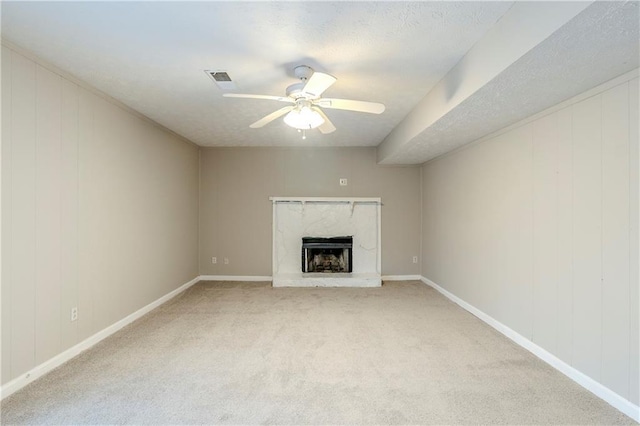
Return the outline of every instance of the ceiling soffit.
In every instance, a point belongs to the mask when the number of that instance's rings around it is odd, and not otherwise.
[[[378,160],[385,164],[419,164],[444,154],[561,102],[631,70],[639,67],[639,14],[637,2],[597,2],[590,5],[524,54],[468,96],[449,109],[441,109],[429,119],[424,114],[415,120],[421,127],[408,136],[405,130],[404,138],[390,141],[395,132],[401,132],[406,123],[400,123],[378,149]],[[435,92],[431,91],[410,115],[414,114]],[[546,3],[551,8],[558,3]],[[453,76],[450,72],[444,81]]]

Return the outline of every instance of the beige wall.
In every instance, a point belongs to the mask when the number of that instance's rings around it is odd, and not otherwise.
[[[162,296],[197,276],[198,149],[96,94],[3,45],[2,53],[2,384],[13,379]],[[78,306],[79,319],[70,322],[70,309]]]
[[[328,196],[381,197],[383,202],[382,213],[382,271],[384,275],[407,274],[419,274],[419,265],[412,263],[412,256],[420,256],[420,167],[386,167],[376,166],[376,148],[211,148],[201,150],[200,213],[200,273],[206,275],[239,275],[268,276],[272,275],[272,207],[268,197],[273,196]],[[348,187],[339,186],[339,178],[348,178]],[[218,265],[210,263],[213,256],[218,257]],[[230,258],[228,266],[221,263],[224,257]]]
[[[423,275],[496,319],[635,404],[639,403],[638,360],[638,81],[636,77],[619,79],[617,85],[556,110],[487,140],[423,166]]]

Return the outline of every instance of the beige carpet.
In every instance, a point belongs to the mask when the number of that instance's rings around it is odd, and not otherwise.
[[[180,296],[2,402],[2,422],[6,424],[259,424],[632,424],[634,422],[420,282],[391,282],[378,289],[272,288],[266,284],[201,282]]]

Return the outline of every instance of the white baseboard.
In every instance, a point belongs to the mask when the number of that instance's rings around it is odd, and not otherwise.
[[[382,281],[404,281],[417,280],[421,280],[421,276],[419,275],[390,275],[384,276],[383,274],[382,279]]]
[[[244,281],[259,282],[263,282],[267,281],[268,282],[272,281],[272,276],[240,276],[218,275],[202,275],[198,278],[202,281]]]
[[[0,399],[4,399],[15,392],[83,352],[121,329],[177,295],[200,281],[200,277],[196,277],[183,285],[131,314],[119,321],[89,337],[81,342],[50,359],[32,369],[7,383],[0,388]]]
[[[640,406],[634,404],[605,386],[571,366],[510,328],[473,306],[451,293],[425,277],[421,277],[421,281],[433,288],[455,303],[492,327],[513,341],[553,367],[580,385],[608,403],[612,406],[633,419],[637,422],[640,422]]]
[[[199,277],[201,281],[240,281],[259,282],[272,281],[272,276],[241,276],[219,275],[202,275]],[[384,281],[399,281],[420,280],[422,276],[418,275],[388,275],[380,277]]]

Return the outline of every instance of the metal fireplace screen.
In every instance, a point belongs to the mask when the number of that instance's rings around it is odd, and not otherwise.
[[[314,237],[302,237],[302,272],[305,273],[319,272],[324,273],[347,273],[352,272],[352,265],[353,261],[352,256],[353,236],[346,236],[344,237],[332,237],[328,238]]]

